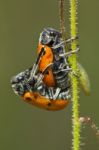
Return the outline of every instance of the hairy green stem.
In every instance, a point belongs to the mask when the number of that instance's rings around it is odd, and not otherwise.
[[[70,57],[70,61],[69,59],[73,72],[74,73],[71,76],[72,92],[72,122],[73,126],[72,133],[73,134],[72,147],[73,150],[79,150],[80,148],[80,130],[79,115],[79,104],[78,100],[79,96],[78,95],[79,91],[78,86],[78,80],[75,74],[74,76],[74,74],[77,73],[77,59],[76,54],[74,54]],[[70,0],[70,27],[71,37],[76,37],[77,35],[77,0]],[[71,44],[71,48],[73,52],[75,50],[77,49],[77,43],[75,39]]]

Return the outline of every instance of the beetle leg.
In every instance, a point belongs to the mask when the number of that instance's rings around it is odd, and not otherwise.
[[[53,100],[57,99],[58,96],[61,90],[60,88],[57,88],[55,94],[53,96]]]
[[[79,80],[80,77],[79,72],[76,72],[72,70],[70,73],[70,76],[74,76],[78,78]]]
[[[68,68],[60,70],[63,72],[68,71],[68,72],[73,70],[71,69],[73,68]],[[60,72],[60,71],[59,70],[59,72]]]
[[[77,35],[76,37],[72,37],[69,39],[63,41],[56,45],[51,48],[53,49],[57,49],[58,48],[65,43],[69,43],[74,41],[74,40],[78,39]]]
[[[78,53],[79,49],[80,51],[79,46],[76,50],[67,52],[62,54],[59,54],[60,57],[64,57],[65,56],[66,57],[71,55],[74,54]]]
[[[47,72],[49,68],[54,64],[52,63],[50,64],[44,69],[42,73],[40,73],[39,78],[38,76],[37,83],[35,84],[36,88],[40,83],[44,77],[44,76]]]

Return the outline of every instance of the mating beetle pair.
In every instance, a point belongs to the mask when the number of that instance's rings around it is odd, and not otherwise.
[[[61,33],[55,29],[51,28],[47,28],[43,30],[43,31],[40,35],[39,41],[38,48],[37,47],[38,53],[37,58],[33,66],[33,67],[30,68],[20,73],[12,78],[11,81],[12,87],[15,93],[23,98],[23,100],[29,102],[29,103],[44,109],[49,110],[60,110],[67,106],[68,103],[71,98],[71,86],[70,75],[69,75],[72,71],[72,70],[68,61],[69,56],[73,54],[78,52],[78,47],[74,52],[70,51],[66,53],[65,50],[65,44],[67,44],[78,38],[74,37],[70,38],[72,39],[67,39],[65,42],[62,38],[62,37]],[[78,64],[79,73],[79,77],[80,84],[86,93],[89,93],[89,82],[88,77],[86,72],[82,66]]]

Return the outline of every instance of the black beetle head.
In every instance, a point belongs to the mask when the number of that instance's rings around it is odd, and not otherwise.
[[[53,46],[59,43],[61,37],[61,33],[55,29],[51,28],[48,28],[44,29],[42,33],[40,35],[39,42],[44,45]]]
[[[11,78],[11,82],[12,88],[15,94],[20,95],[20,96],[24,95],[25,92],[31,90],[31,86],[29,85],[28,80],[30,76],[30,69],[25,70],[24,72],[22,72],[15,76]]]

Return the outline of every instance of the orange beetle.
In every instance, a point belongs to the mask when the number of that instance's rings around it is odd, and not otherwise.
[[[67,91],[69,88],[70,90],[70,80],[69,73],[71,70],[70,66],[68,62],[68,56],[73,52],[65,53],[65,48],[64,43],[66,42],[70,42],[74,38],[63,41],[61,33],[55,29],[51,28],[47,28],[43,30],[43,31],[40,35],[39,42],[37,50],[38,52],[38,56],[44,48],[44,52],[40,59],[38,63],[38,70],[41,72],[43,72],[46,67],[50,64],[52,64],[50,68],[49,66],[47,73],[43,76],[43,80],[46,85],[50,87],[58,87],[62,90]]]
[[[40,76],[39,75],[38,73],[35,78],[37,78],[35,79],[33,79],[30,83],[29,80],[30,75],[31,71],[31,68],[26,70],[25,71],[20,73],[17,75],[13,77],[12,77],[11,81],[12,87],[15,93],[16,94],[22,97],[22,98],[25,102],[29,102],[28,103],[38,107],[41,108],[48,110],[57,111],[55,110],[60,110],[64,108],[68,105],[69,101],[70,100],[64,99],[62,98],[62,94],[60,93],[59,92],[60,98],[59,95],[57,99],[53,99],[53,94],[52,97],[50,96],[51,92],[49,91],[50,87],[46,86],[42,81],[36,88],[35,82],[36,84],[36,79]],[[51,91],[55,93],[56,92],[57,94],[57,88],[55,89],[56,88],[51,88]],[[69,95],[68,92],[67,95]]]

